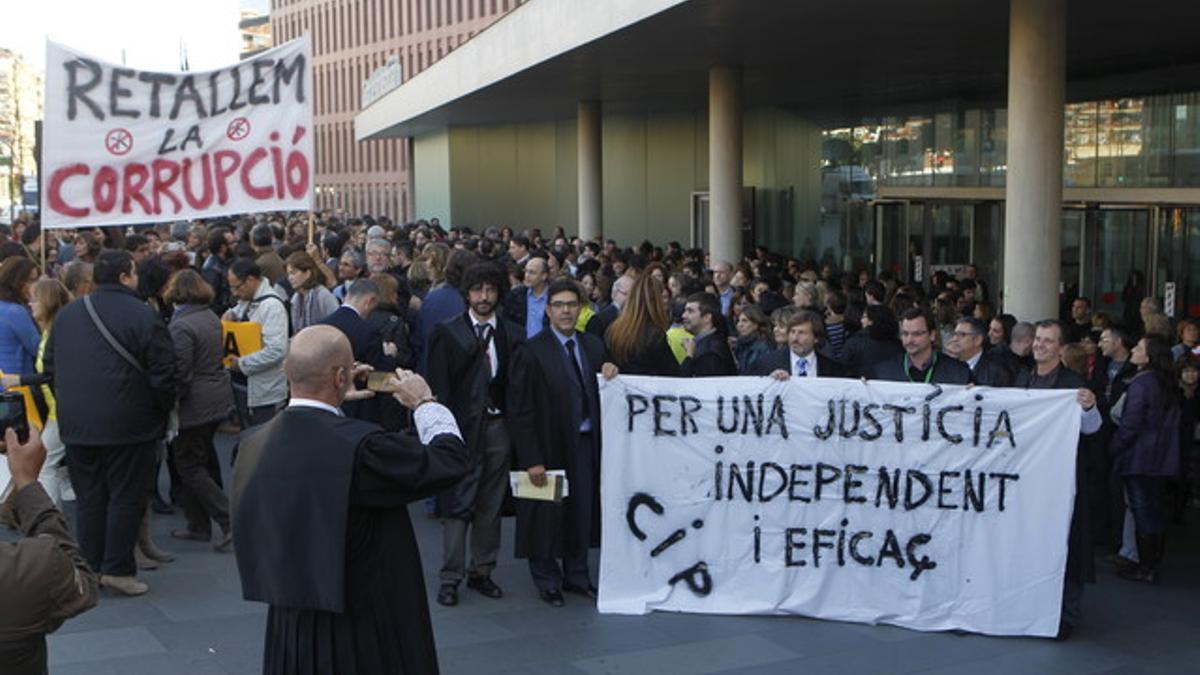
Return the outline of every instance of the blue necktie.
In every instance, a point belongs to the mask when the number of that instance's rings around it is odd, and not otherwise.
[[[797,361],[796,371],[796,375],[800,377],[806,377],[807,373],[807,360],[803,358]]]
[[[585,382],[576,352],[576,344],[574,339],[568,339],[565,343],[572,366],[572,371],[580,388],[581,394],[581,404],[580,417],[581,421],[586,420],[590,418],[590,407],[587,389]]]

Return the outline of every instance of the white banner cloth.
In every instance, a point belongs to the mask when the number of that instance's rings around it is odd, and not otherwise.
[[[1073,391],[1040,391],[796,378],[784,383],[767,378],[676,379],[622,376],[601,384],[603,431],[601,494],[603,523],[599,608],[604,613],[637,614],[657,610],[729,614],[790,614],[929,630],[960,629],[994,635],[1053,636],[1058,630],[1081,412]]]
[[[174,73],[141,71],[96,59],[58,44],[48,42],[44,108],[42,225],[49,228],[146,223],[271,210],[310,210],[313,191],[312,72],[309,39],[305,36],[226,68],[211,71]]]

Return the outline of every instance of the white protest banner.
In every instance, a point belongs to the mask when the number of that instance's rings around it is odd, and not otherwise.
[[[1073,392],[791,378],[787,383],[767,378],[673,379],[622,376],[601,384],[603,431],[601,498],[603,515],[599,607],[601,612],[635,614],[658,610],[728,614],[792,614],[865,623],[886,623],[921,630],[960,629],[994,635],[1052,636],[1058,631],[1081,411]]]
[[[306,36],[226,68],[204,72],[149,72],[104,62],[55,43],[47,43],[44,123],[42,225],[50,228],[155,222],[270,210],[310,210],[313,190],[312,71],[309,40]]]

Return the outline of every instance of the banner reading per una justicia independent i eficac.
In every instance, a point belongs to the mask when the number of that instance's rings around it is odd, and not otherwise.
[[[601,499],[603,516],[599,608],[601,612],[638,614],[658,610],[727,614],[793,614],[864,623],[887,623],[922,630],[963,629],[987,634],[1053,636],[1058,628],[1075,482],[1075,461],[1081,413],[1075,391],[974,388],[836,379],[725,378],[714,380],[622,376],[601,385],[603,432]]]
[[[47,228],[155,222],[270,210],[306,210],[312,207],[313,144],[311,55],[307,35],[228,67],[202,72],[162,72],[144,71],[102,61],[58,44],[48,43],[45,87],[42,222]]]

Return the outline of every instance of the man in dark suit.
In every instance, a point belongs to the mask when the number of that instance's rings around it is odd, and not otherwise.
[[[241,439],[235,467],[233,497],[235,546],[244,599],[269,603],[262,673],[433,673],[438,667],[419,554],[408,513],[409,503],[456,483],[467,471],[467,455],[452,413],[436,401],[422,377],[400,370],[391,380],[397,401],[411,410],[418,437],[386,432],[377,425],[345,417],[340,409],[357,373],[348,339],[333,327],[314,325],[295,335],[285,365],[292,396],[286,409]]]
[[[720,300],[712,293],[696,293],[687,298],[683,314],[683,324],[685,329],[695,337],[684,344],[688,355],[681,364],[681,371],[686,377],[737,376],[737,366],[723,330],[724,320],[720,312]]]
[[[971,371],[965,364],[945,354],[939,353],[934,349],[935,323],[930,312],[914,306],[902,314],[899,333],[905,353],[901,358],[892,358],[878,362],[868,372],[867,378],[901,382],[967,385],[971,380]]]
[[[438,497],[438,511],[443,519],[443,562],[438,603],[450,607],[458,604],[458,586],[466,576],[467,586],[492,599],[503,596],[501,588],[490,579],[500,550],[502,505],[505,497],[510,463],[510,434],[508,426],[506,393],[513,349],[525,339],[523,327],[496,315],[500,294],[505,284],[505,271],[494,263],[471,266],[465,271],[461,285],[467,296],[468,311],[437,326],[432,333],[428,356],[428,378],[433,393],[454,413],[471,457],[471,470],[464,479]],[[469,570],[465,560],[470,527],[471,562]]]
[[[749,375],[768,375],[780,380],[787,380],[790,376],[803,377],[845,377],[844,367],[832,358],[818,352],[817,348],[825,339],[824,326],[820,315],[810,310],[800,310],[788,321],[788,346],[774,351],[758,360]]]
[[[367,320],[378,304],[380,292],[378,285],[369,279],[358,279],[351,284],[343,304],[330,315],[317,323],[331,326],[342,332],[350,342],[355,362],[369,365],[376,370],[392,370],[396,365],[383,354],[383,337],[373,331]],[[359,401],[347,401],[343,410],[351,417],[379,423],[378,414],[381,401],[368,399]]]
[[[335,327],[343,333],[350,342],[355,361],[379,367],[378,363],[383,355],[382,338],[378,336],[373,336],[366,320],[378,305],[380,292],[378,285],[369,279],[357,279],[350,285],[343,304],[331,314],[317,323]]]
[[[588,548],[599,545],[599,489],[600,415],[598,386],[595,374],[598,370],[610,378],[617,370],[607,359],[603,342],[591,334],[577,332],[575,327],[584,297],[580,285],[570,280],[558,280],[549,287],[547,310],[552,326],[519,346],[514,355],[508,398],[508,414],[517,468],[528,472],[533,485],[545,486],[547,470],[565,470],[570,495],[560,502],[517,499],[516,557],[528,558],[531,574],[542,600],[555,607],[564,605],[563,591],[579,594],[594,600],[597,594],[588,567]]]
[[[972,317],[961,317],[956,324],[953,336],[948,342],[946,353],[965,363],[972,370],[972,382],[979,385],[997,387],[1005,387],[1010,386],[1015,376],[1010,370],[1003,356],[995,352],[983,350],[986,340],[986,327],[982,320]]]

